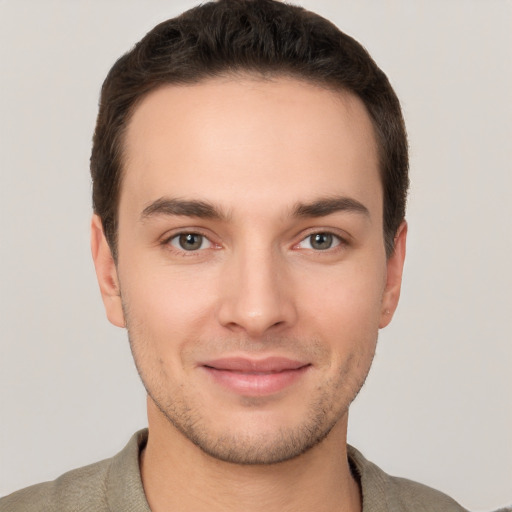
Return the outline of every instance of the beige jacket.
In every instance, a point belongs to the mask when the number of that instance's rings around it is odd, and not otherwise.
[[[0,500],[0,512],[151,512],[145,497],[138,464],[139,452],[147,440],[147,429],[136,433],[122,451],[112,458],[66,473],[52,482],[41,483],[16,492]],[[449,497],[435,490],[408,480],[389,476],[362,456],[360,452],[349,446],[349,458],[351,466],[359,478],[363,497],[363,512],[462,512],[466,510]]]

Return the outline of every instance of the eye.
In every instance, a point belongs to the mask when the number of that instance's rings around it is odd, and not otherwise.
[[[210,248],[212,244],[206,237],[198,233],[188,232],[190,233],[181,233],[173,237],[169,240],[169,244],[174,247],[181,250],[188,251],[198,251],[198,250]]]
[[[316,251],[324,251],[335,247],[341,244],[341,239],[337,236],[331,233],[327,232],[318,232],[310,235],[303,239],[298,245],[299,248],[306,249],[312,249]]]

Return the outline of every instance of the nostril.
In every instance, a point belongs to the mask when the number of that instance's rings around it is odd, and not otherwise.
[[[252,337],[260,336],[270,329],[274,330],[283,328],[294,323],[296,314],[293,294],[288,293],[289,288],[285,282],[285,274],[276,279],[275,270],[271,262],[263,262],[260,257],[257,261],[250,261],[246,258],[242,258],[240,262],[233,262],[228,273],[224,276],[222,292],[217,303],[217,317],[220,324],[234,332],[243,332]]]

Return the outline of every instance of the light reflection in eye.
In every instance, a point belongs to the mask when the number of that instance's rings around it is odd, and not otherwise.
[[[206,249],[212,248],[214,245],[207,237],[199,233],[193,232],[184,232],[176,235],[169,239],[167,243],[178,250],[189,252],[194,252]],[[309,235],[302,240],[296,247],[302,249],[307,249],[317,251],[326,251],[334,248],[342,244],[343,240],[338,236],[329,232],[317,232]]]
[[[308,236],[303,240],[299,243],[298,247],[305,249],[310,249],[318,251],[322,251],[330,249],[335,247],[341,244],[341,239],[337,236],[331,233],[327,232],[317,232],[319,233],[314,233]]]
[[[178,249],[186,251],[197,251],[203,249],[210,248],[212,244],[206,237],[198,233],[193,233],[181,233],[175,236],[169,240],[170,245]]]

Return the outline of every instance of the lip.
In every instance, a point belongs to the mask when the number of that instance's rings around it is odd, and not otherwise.
[[[262,359],[255,359],[240,357],[227,357],[204,362],[199,365],[210,377],[215,383],[237,394],[245,396],[263,396],[277,393],[296,383],[310,368],[312,364],[283,357],[269,357]]]

